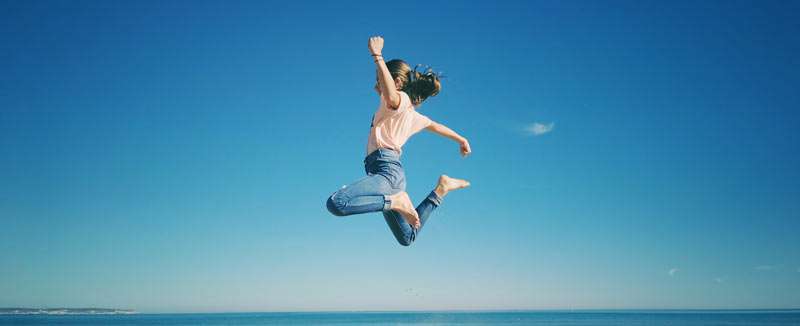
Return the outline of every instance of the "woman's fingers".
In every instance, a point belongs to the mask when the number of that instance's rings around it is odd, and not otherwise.
[[[466,156],[465,157],[471,153],[471,148],[468,142],[465,141],[461,144],[460,149],[462,156]]]
[[[370,50],[374,55],[374,53],[378,53],[382,50],[383,44],[383,40],[381,36],[373,36],[369,38],[368,46]]]

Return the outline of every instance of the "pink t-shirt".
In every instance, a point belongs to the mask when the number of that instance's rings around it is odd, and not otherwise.
[[[397,110],[389,109],[386,99],[382,96],[379,106],[373,118],[367,145],[367,155],[379,148],[390,148],[402,154],[402,147],[409,138],[414,134],[431,125],[432,121],[427,117],[417,112],[411,102],[410,98],[405,92],[399,91],[400,97],[400,104]]]

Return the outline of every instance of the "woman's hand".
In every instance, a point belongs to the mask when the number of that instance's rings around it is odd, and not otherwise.
[[[471,150],[470,145],[467,139],[463,138],[460,141],[460,149],[461,155],[465,157],[471,153]]]
[[[459,144],[459,148],[461,155],[465,157],[471,153],[471,148],[469,143],[467,139],[461,136],[446,126],[436,122],[431,122],[431,124],[427,127],[425,129],[437,134],[448,138],[455,141]]]
[[[373,36],[369,38],[368,47],[372,55],[381,55],[384,42],[383,38],[380,36]]]

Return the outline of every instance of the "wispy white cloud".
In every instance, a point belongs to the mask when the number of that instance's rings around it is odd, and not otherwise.
[[[775,266],[773,265],[759,265],[754,267],[755,270],[764,271],[770,271],[775,269]]]
[[[775,269],[775,266],[771,265],[760,265],[754,267],[755,270],[764,271],[770,271]]]
[[[668,273],[671,277],[675,275],[676,273],[680,271],[680,269],[676,268],[671,268],[668,272]]]
[[[555,124],[554,122],[544,123],[535,122],[525,127],[525,130],[529,135],[538,136],[551,132],[554,128]]]
[[[714,277],[714,281],[717,283],[721,283],[720,284],[725,282],[725,279],[721,277],[716,277],[715,279]]]

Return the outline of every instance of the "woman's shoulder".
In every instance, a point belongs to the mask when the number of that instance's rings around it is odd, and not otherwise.
[[[410,99],[410,96],[405,92],[401,90],[398,90],[397,93],[402,97],[406,97],[404,98]],[[379,96],[382,101],[385,101],[386,99],[385,95],[381,93]]]
[[[414,108],[414,107],[411,100],[409,95],[403,91],[398,90],[398,94],[401,96],[399,107],[395,110],[390,110],[393,111],[399,111],[410,108]],[[386,98],[382,95],[380,96],[381,100],[381,107],[388,110],[388,102]]]
[[[402,97],[400,106],[403,107],[408,107],[412,108],[414,107],[409,95],[406,92],[402,91],[398,91],[401,97]]]

